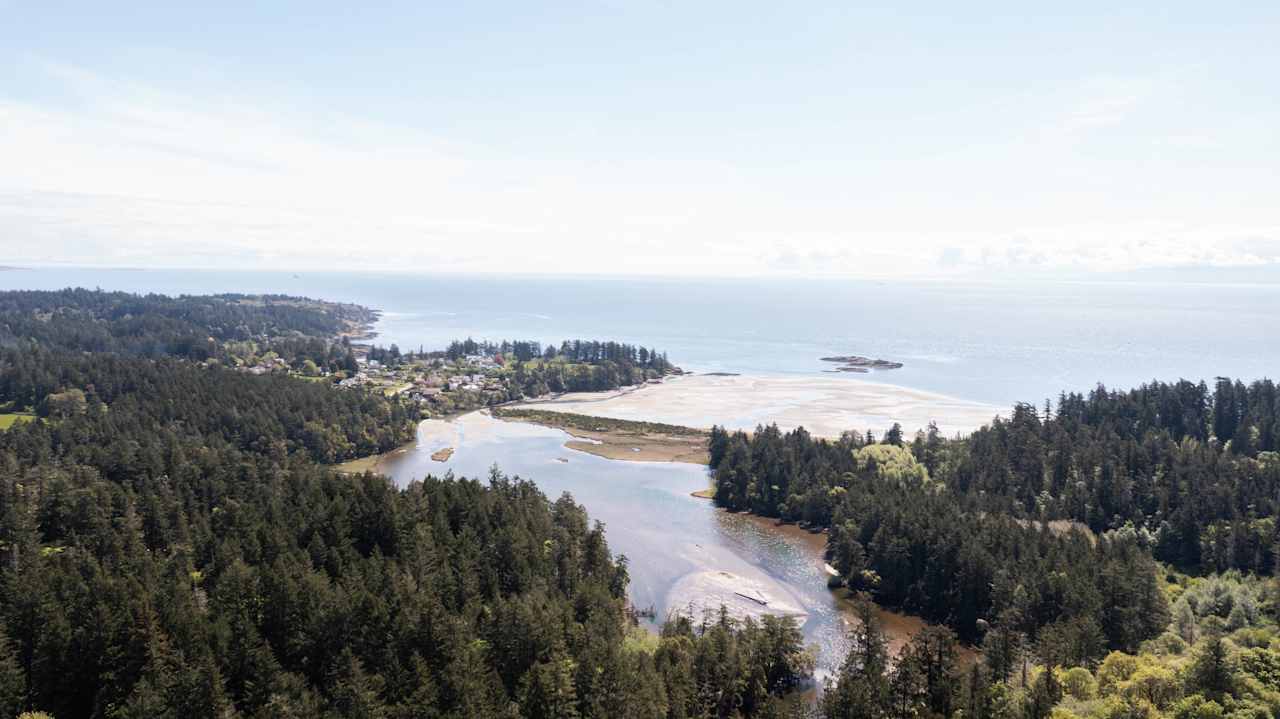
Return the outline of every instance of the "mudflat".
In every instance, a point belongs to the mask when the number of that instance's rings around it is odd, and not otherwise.
[[[933,421],[944,434],[967,433],[989,422],[1002,410],[992,405],[899,386],[842,377],[692,375],[668,378],[661,383],[612,393],[570,393],[553,398],[530,401],[520,406],[534,409],[705,429],[715,425],[750,431],[758,424],[777,423],[783,431],[802,426],[815,436],[837,437],[846,430],[882,432],[898,421],[909,434]]]

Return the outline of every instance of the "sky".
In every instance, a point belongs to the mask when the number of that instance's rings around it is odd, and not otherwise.
[[[1121,273],[1149,270],[1269,268],[1280,263],[1280,2],[1072,2],[1029,13],[1027,3],[684,2],[506,3],[205,3],[0,0],[0,264],[741,276],[760,275],[914,277]]]

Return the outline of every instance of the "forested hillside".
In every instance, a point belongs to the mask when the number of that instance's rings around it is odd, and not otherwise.
[[[1035,634],[1043,628],[1067,633],[1092,656],[1108,647],[1136,649],[1140,642],[1159,633],[1167,621],[1167,606],[1156,582],[1152,559],[1130,538],[1114,536],[1095,543],[1079,532],[1062,536],[988,509],[979,500],[948,491],[905,446],[866,444],[864,438],[852,434],[837,442],[815,440],[802,430],[784,435],[773,427],[759,429],[752,437],[713,430],[711,459],[716,471],[716,501],[724,506],[831,527],[829,546],[833,564],[852,588],[870,590],[878,601],[951,625],[963,640],[979,641],[986,626]]]
[[[58,291],[0,291],[0,347],[32,343],[48,348],[92,352],[112,352],[152,357],[173,356],[202,361],[217,356],[222,343],[290,337],[332,338],[342,332],[371,323],[377,317],[375,312],[359,306],[278,295],[238,295],[184,296],[144,295],[77,288]]]
[[[969,691],[969,715],[1043,717],[1056,707],[1065,716],[1213,716],[1215,711],[1242,716],[1273,716],[1280,702],[1280,644],[1275,625],[1275,581],[1213,573],[1242,570],[1270,576],[1276,571],[1279,464],[1277,453],[1277,395],[1272,382],[1241,383],[1221,378],[1212,392],[1203,383],[1155,383],[1130,391],[1061,395],[1055,409],[1023,405],[966,438],[944,439],[933,429],[909,440],[895,425],[878,441],[870,434],[848,433],[836,442],[762,426],[750,435],[714,429],[709,442],[717,504],[829,529],[828,554],[840,576],[833,583],[952,627],[961,639],[981,644],[984,660],[971,676],[948,679],[947,705]],[[917,681],[871,655],[852,657],[827,700],[828,716],[894,716],[893,681]],[[1210,576],[1190,579],[1174,570]]]
[[[494,474],[487,481],[430,478],[399,490],[383,477],[338,475],[325,464],[394,448],[412,437],[417,408],[400,397],[362,388],[342,389],[282,374],[255,375],[225,368],[179,338],[204,336],[215,354],[248,337],[287,331],[308,343],[339,325],[307,325],[315,316],[284,311],[276,324],[215,327],[240,317],[234,302],[191,314],[187,299],[57,295],[62,320],[32,307],[49,294],[15,303],[34,325],[0,351],[0,411],[25,419],[0,432],[0,717],[41,710],[57,718],[370,717],[723,717],[766,715],[810,674],[813,662],[794,619],[735,622],[724,615],[672,620],[658,637],[637,628],[628,611],[626,560],[611,554],[602,529],[568,495],[551,502],[531,483]]]
[[[1048,417],[1025,404],[1015,408],[1010,418],[992,424],[943,457],[938,476],[959,492],[992,497],[992,505],[1026,516],[1072,519],[1098,532],[1130,525],[1141,532],[1159,559],[1183,566],[1219,570],[1235,568],[1272,574],[1276,560],[1276,521],[1280,506],[1280,393],[1269,379],[1246,384],[1222,378],[1211,392],[1204,383],[1154,383],[1123,393],[1099,388],[1087,395],[1063,394]]]
[[[143,459],[155,465],[154,453],[163,453],[165,445],[185,438],[199,443],[214,440],[242,449],[281,456],[299,451],[315,461],[329,463],[390,450],[412,439],[416,409],[403,401],[368,392],[344,391],[284,376],[254,376],[169,358],[154,360],[107,354],[77,354],[30,349],[0,351],[0,406],[28,407],[49,421],[31,425],[23,437],[48,438],[47,446],[12,446],[35,460],[46,450],[57,457],[107,454],[126,465]]]
[[[19,705],[50,710],[55,716],[194,717],[232,716],[295,717],[493,717],[730,716],[716,709],[752,711],[808,671],[795,624],[771,619],[762,625],[672,623],[652,646],[626,641],[625,564],[611,558],[601,532],[568,497],[552,505],[529,483],[496,478],[490,483],[430,480],[398,493],[379,477],[346,478],[300,463],[275,464],[240,455],[238,463],[206,469],[209,485],[188,487],[178,480],[147,482],[134,489],[104,480],[85,467],[51,471],[4,486],[6,542],[12,560],[3,573],[7,650],[1,658],[7,716]]]

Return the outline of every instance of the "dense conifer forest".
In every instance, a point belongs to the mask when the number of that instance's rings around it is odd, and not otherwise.
[[[0,353],[0,406],[27,410],[33,418],[0,432],[0,717],[38,710],[56,717],[655,717],[763,716],[810,675],[812,661],[794,619],[737,622],[724,615],[672,620],[656,636],[639,628],[627,609],[627,560],[611,555],[602,528],[568,495],[550,502],[532,483],[495,473],[485,481],[434,477],[399,489],[381,476],[337,474],[326,463],[398,446],[412,435],[414,408],[382,393],[340,389],[283,375],[256,376],[209,362],[173,338],[196,335],[234,342],[258,333],[334,331],[339,324],[305,327],[289,309],[277,325],[262,319],[267,304],[214,301],[212,313],[162,322],[148,320],[146,307],[129,310],[142,324],[112,314],[137,298],[73,293],[57,296],[67,320],[37,319],[44,332],[16,337]],[[9,329],[26,327],[15,315],[49,313],[37,294],[6,316]],[[213,317],[242,319],[257,329],[216,334]],[[143,304],[170,307],[168,298],[145,298]]]
[[[478,354],[503,357],[511,368],[510,387],[511,398],[534,397],[550,393],[613,390],[655,379],[681,371],[669,361],[665,352],[626,343],[594,340],[564,340],[558,345],[527,341],[478,342],[468,339],[451,343],[443,356],[453,360]]]
[[[252,295],[232,294],[170,297],[156,294],[143,295],[76,288],[57,291],[0,291],[0,347],[32,343],[48,348],[92,352],[114,352],[152,357],[173,356],[202,361],[217,356],[225,343],[281,338],[306,339],[328,338],[374,322],[377,313],[361,306],[277,295]]]
[[[1280,705],[1280,644],[1275,631],[1276,513],[1280,471],[1276,423],[1280,408],[1272,381],[1245,383],[1219,378],[1212,392],[1205,383],[1152,383],[1130,391],[1061,395],[1056,408],[1022,405],[966,438],[945,439],[933,428],[908,439],[896,425],[881,438],[850,432],[834,442],[763,425],[751,434],[714,429],[709,440],[717,504],[828,530],[829,559],[839,574],[832,584],[947,625],[963,640],[981,646],[982,660],[969,675],[951,677],[947,712],[935,700],[928,710],[949,716],[960,693],[968,692],[970,716],[1155,716],[1273,716]],[[904,663],[891,667],[879,652],[855,653],[824,701],[828,716],[913,716],[893,697]],[[877,644],[862,634],[854,645]]]
[[[451,360],[477,354],[490,355],[504,355],[518,362],[527,362],[541,358],[549,361],[559,358],[568,362],[598,365],[612,363],[622,366],[651,369],[661,374],[673,369],[665,352],[660,353],[655,349],[611,341],[587,340],[563,340],[559,346],[550,343],[544,347],[540,342],[531,340],[507,340],[498,342],[478,341],[469,339],[452,341],[443,354]]]

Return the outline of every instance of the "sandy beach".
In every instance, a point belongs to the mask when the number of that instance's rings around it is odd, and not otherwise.
[[[896,421],[910,434],[934,420],[944,434],[967,433],[987,423],[1004,409],[995,406],[914,389],[844,377],[734,376],[693,375],[667,378],[664,382],[611,393],[570,393],[551,399],[529,401],[520,406],[633,421],[657,422],[705,429],[717,424],[733,429],[753,430],[757,424],[777,423],[784,431],[802,426],[816,436],[837,437],[845,430],[884,432]]]

